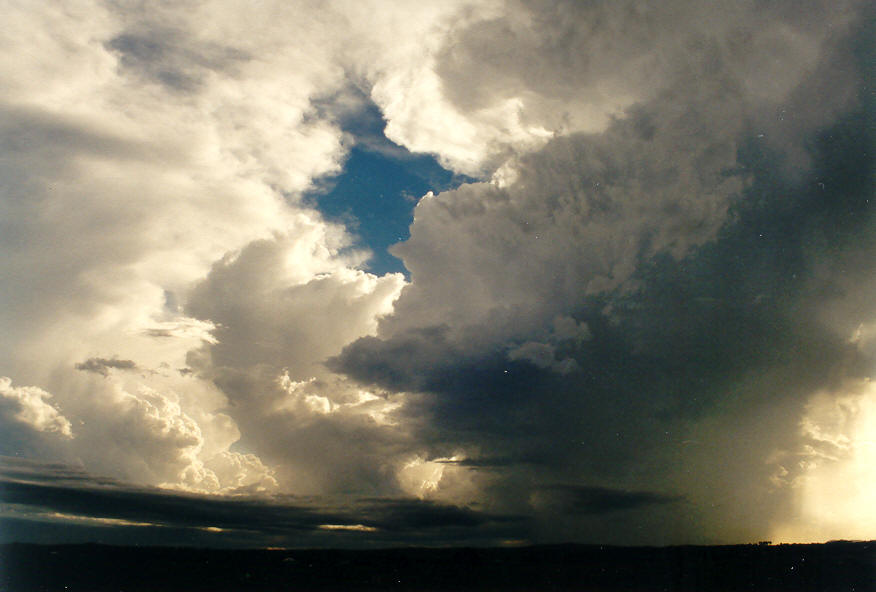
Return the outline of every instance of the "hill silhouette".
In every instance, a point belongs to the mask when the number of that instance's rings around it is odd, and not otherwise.
[[[371,550],[242,550],[151,547],[121,547],[91,544],[50,546],[12,543],[0,546],[0,590],[14,592],[61,590],[71,592],[214,591],[348,590],[352,591],[403,590],[430,592],[459,590],[594,591],[822,591],[865,592],[876,589],[876,542],[835,542],[820,544],[642,547],[562,545],[509,548],[414,548]]]

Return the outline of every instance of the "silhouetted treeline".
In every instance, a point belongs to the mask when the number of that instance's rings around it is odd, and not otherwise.
[[[0,545],[0,588],[3,592],[58,591],[76,592],[203,591],[324,591],[407,590],[420,592],[461,590],[592,591],[806,591],[867,592],[876,589],[876,541],[797,545],[684,546],[659,548],[566,545],[513,548],[481,548],[354,550],[236,550],[78,545],[48,546],[18,544]]]

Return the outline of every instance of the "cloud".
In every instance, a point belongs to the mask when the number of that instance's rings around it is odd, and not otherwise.
[[[180,303],[224,259],[276,242],[272,257],[292,271],[271,311],[281,313],[284,301],[302,300],[281,329],[253,312],[267,338],[294,343],[282,330],[310,339],[296,350],[281,354],[276,342],[251,354],[277,364],[274,380],[287,364],[293,372],[370,329],[374,315],[385,313],[402,281],[400,277],[377,278],[358,270],[367,254],[350,252],[351,236],[299,200],[320,175],[338,172],[349,141],[331,113],[318,113],[314,103],[349,86],[337,54],[345,34],[332,9],[306,14],[291,6],[243,14],[232,6],[137,7],[85,1],[66,6],[10,9],[6,50],[0,66],[4,83],[0,97],[0,129],[12,140],[1,148],[0,269],[5,279],[2,310],[4,371],[22,384],[40,384],[63,409],[78,438],[50,456],[86,462],[90,468],[137,482],[218,491],[276,487],[273,471],[254,452],[229,450],[241,433],[231,416],[221,411],[230,401],[208,378],[187,367],[186,354],[223,338],[222,352],[239,353],[252,343],[213,323],[182,314]],[[204,288],[196,298],[200,313],[225,320],[240,334],[249,330],[233,311],[219,310]],[[312,318],[308,306],[330,301],[320,319],[295,332],[295,319]],[[243,17],[260,33],[249,37],[238,25]],[[6,432],[3,442],[18,451],[19,439]],[[22,31],[51,31],[52,35],[21,35]],[[114,352],[114,358],[94,357],[94,352]],[[256,265],[250,271],[270,273]]]
[[[363,380],[389,388],[425,390],[410,410],[412,415],[431,418],[419,436],[443,453],[449,443],[468,451],[471,458],[504,459],[498,466],[489,466],[495,486],[489,489],[492,503],[514,505],[513,498],[533,496],[533,484],[573,479],[633,492],[657,484],[683,492],[698,523],[678,520],[665,532],[684,531],[683,539],[699,532],[721,532],[736,541],[770,533],[769,521],[795,507],[788,491],[770,491],[770,466],[766,461],[772,449],[798,446],[798,422],[809,396],[842,376],[867,376],[873,366],[870,350],[849,341],[859,320],[873,317],[873,308],[857,298],[869,288],[862,271],[873,266],[858,259],[872,245],[873,226],[867,203],[868,167],[862,163],[834,170],[831,153],[853,154],[868,141],[858,131],[865,116],[861,111],[818,134],[823,143],[809,153],[816,176],[833,189],[824,190],[809,177],[775,175],[775,157],[750,144],[741,152],[744,165],[755,172],[733,212],[733,221],[718,232],[715,240],[678,259],[666,254],[641,262],[630,278],[631,286],[584,298],[569,309],[570,316],[587,325],[587,339],[562,343],[553,340],[557,330],[546,321],[521,339],[515,333],[526,314],[488,315],[483,323],[460,329],[411,329],[392,334],[393,323],[386,322],[387,335],[367,338],[348,346],[331,366]],[[562,357],[574,360],[579,368],[563,376],[545,370]],[[833,244],[834,264],[825,264],[825,251],[812,249],[813,240]],[[397,316],[416,287],[417,276],[396,307]],[[603,532],[592,516],[581,515],[585,526]],[[740,521],[733,512],[742,505],[749,508],[749,518]],[[510,341],[493,338],[507,322]],[[824,311],[838,306],[844,313],[826,320]],[[831,290],[846,275],[843,292]],[[614,533],[631,526],[616,524]]]
[[[741,5],[715,16],[688,5],[631,12],[616,4],[593,6],[554,2],[459,28],[442,64],[446,94],[459,107],[479,112],[518,92],[545,111],[519,109],[520,117],[559,117],[558,134],[516,153],[491,144],[481,157],[495,173],[491,181],[465,185],[418,202],[410,239],[393,250],[411,272],[411,281],[375,335],[359,339],[329,361],[330,367],[355,379],[392,390],[419,391],[406,408],[411,417],[428,418],[416,434],[442,457],[455,446],[472,458],[502,459],[487,490],[498,507],[520,507],[543,484],[581,482],[620,491],[642,491],[656,483],[683,494],[701,516],[698,523],[679,521],[666,532],[720,532],[733,541],[764,534],[767,517],[794,504],[782,493],[770,494],[765,449],[791,445],[807,397],[840,375],[865,376],[873,360],[847,343],[857,324],[875,313],[861,301],[863,275],[848,270],[872,269],[872,259],[863,255],[872,239],[872,166],[858,157],[870,140],[864,122],[873,116],[864,93],[864,54],[855,49],[865,35],[854,7],[831,13],[817,5],[797,17],[783,4],[763,13]],[[602,82],[626,87],[628,103],[603,108],[587,89]],[[750,520],[736,521],[721,496],[732,496],[750,512]],[[806,104],[825,78],[838,86],[813,108]],[[757,48],[770,47],[776,64],[762,65]],[[462,86],[477,68],[484,85]],[[836,305],[844,310],[826,323],[823,311]],[[563,339],[567,327],[582,327],[579,338]],[[583,515],[576,527],[603,529]],[[835,280],[848,290],[827,296]],[[582,51],[602,43],[612,51]],[[854,160],[841,166],[838,153]]]
[[[75,369],[89,372],[93,372],[108,377],[110,369],[131,370],[136,370],[137,366],[135,362],[131,360],[124,360],[116,358],[106,359],[108,358],[90,358],[85,361],[75,365]]]
[[[679,497],[647,491],[635,491],[617,490],[601,487],[595,487],[560,485],[555,485],[542,488],[533,495],[532,502],[536,507],[553,506],[555,510],[575,514],[600,514],[641,508],[656,504],[663,504],[674,503],[681,501]]]
[[[302,541],[354,545],[364,542],[391,542],[401,535],[421,540],[476,540],[499,536],[507,524],[519,523],[520,517],[496,515],[460,507],[415,500],[353,498],[346,501],[326,499],[320,501],[291,497],[208,496],[132,486],[118,481],[94,478],[82,471],[63,465],[44,465],[13,459],[4,459],[1,495],[3,502],[22,509],[21,518],[31,521],[32,528],[39,529],[38,522],[49,520],[74,525],[83,519],[111,521],[117,526],[151,526],[171,529],[212,530],[214,544],[223,536],[230,540],[271,540],[279,544],[299,545]]]
[[[144,32],[135,31],[125,32],[107,41],[108,48],[119,55],[121,67],[147,80],[157,82],[172,91],[193,92],[204,83],[204,76],[211,72],[233,69],[253,58],[234,48],[211,43],[198,44],[195,40],[186,37],[189,32],[156,27]]]
[[[668,88],[683,83],[687,93],[716,92],[736,101],[722,116],[783,100],[817,64],[824,46],[831,43],[829,32],[843,29],[856,18],[857,3],[836,4],[812,2],[803,11],[787,2],[764,7],[749,2],[716,8],[676,1],[656,7],[644,7],[636,3],[586,4],[571,2],[506,2],[479,4],[447,31],[443,42],[433,42],[435,32],[414,48],[398,47],[419,59],[400,64],[394,52],[377,59],[370,73],[372,96],[388,118],[387,134],[393,140],[414,150],[436,152],[450,168],[472,174],[489,174],[511,155],[532,151],[557,135],[600,133],[631,106],[651,102]],[[848,78],[839,70],[828,75],[837,88],[805,115],[822,118],[827,104],[847,100]],[[394,27],[390,32],[406,41],[408,32]],[[391,24],[378,18],[377,32]],[[394,69],[382,67],[395,57]]]
[[[397,491],[390,470],[407,441],[406,428],[396,425],[391,413],[402,404],[397,397],[387,397],[381,390],[365,389],[327,371],[321,362],[348,342],[377,329],[377,319],[389,312],[405,281],[399,273],[378,277],[346,266],[357,254],[342,255],[324,250],[312,250],[310,236],[301,232],[254,243],[216,263],[205,279],[193,288],[184,309],[187,313],[215,324],[214,341],[189,354],[188,363],[198,377],[214,382],[229,399],[228,413],[241,428],[240,445],[255,452],[265,461],[276,466],[279,482],[297,493],[315,494],[362,488],[373,493]],[[312,225],[310,233],[325,233],[326,225]]]
[[[376,329],[376,319],[388,313],[404,281],[399,274],[392,274],[378,278],[370,274],[346,267],[342,258],[335,258],[343,243],[336,246],[334,253],[326,249],[314,250],[318,238],[327,231],[326,224],[314,224],[299,229],[297,233],[251,243],[239,252],[230,254],[215,264],[205,280],[193,288],[185,307],[189,314],[219,325],[213,333],[218,340],[210,349],[214,362],[220,365],[245,366],[256,363],[272,364],[280,368],[287,368],[295,374],[313,374],[318,368],[314,366],[347,342]]]
[[[579,367],[576,361],[571,358],[556,359],[556,353],[555,349],[552,345],[536,342],[529,341],[513,349],[508,352],[508,359],[512,361],[525,360],[541,368],[550,368],[562,374],[567,374],[575,370]]]
[[[861,2],[737,3],[730,5],[547,2],[269,3],[255,7],[216,2],[144,7],[84,0],[65,5],[11,8],[0,64],[0,180],[0,253],[3,395],[2,450],[67,461],[142,486],[188,490],[191,496],[148,489],[148,504],[187,504],[204,493],[266,496],[275,493],[386,498],[307,512],[221,504],[193,528],[244,528],[230,516],[250,512],[266,534],[271,520],[317,535],[418,536],[420,527],[448,539],[500,532],[510,523],[484,516],[529,516],[528,534],[543,541],[590,536],[625,542],[703,541],[713,531],[725,541],[764,538],[763,525],[795,503],[787,488],[771,492],[769,452],[796,450],[808,398],[863,379],[872,369],[873,280],[872,139],[867,11]],[[352,145],[384,149],[390,140],[415,153],[428,153],[473,182],[418,200],[409,239],[392,249],[412,274],[372,275],[350,229],[328,221],[301,196],[340,173]],[[132,489],[119,485],[125,510],[101,517],[60,500],[51,512],[136,522]],[[679,518],[677,506],[659,491],[685,496],[690,512]],[[188,525],[155,509],[155,523]],[[51,494],[18,482],[19,496]],[[334,532],[320,524],[379,530]],[[569,519],[557,519],[564,507],[579,509]],[[67,487],[56,500],[79,496]]]
[[[52,433],[68,439],[73,438],[72,426],[69,420],[54,406],[47,401],[52,398],[51,394],[39,388],[30,386],[20,387],[13,387],[10,379],[6,377],[0,377],[0,397],[2,397],[2,418],[5,423],[10,421],[22,424],[38,432]]]
[[[211,343],[216,341],[211,332],[216,328],[212,323],[200,321],[190,318],[178,316],[179,310],[178,306],[174,305],[170,312],[177,313],[171,320],[163,321],[154,321],[147,327],[142,330],[143,334],[149,337],[162,338],[189,338]],[[166,303],[164,308],[168,308]]]
[[[775,451],[769,460],[774,470],[770,481],[777,489],[788,488],[805,520],[798,521],[786,516],[773,522],[776,537],[785,540],[800,541],[823,535],[839,538],[866,538],[876,525],[876,515],[872,509],[873,474],[870,470],[875,455],[871,437],[876,415],[876,402],[872,396],[874,388],[871,380],[847,380],[836,386],[834,392],[820,391],[810,397],[798,426],[801,440],[795,449]]]

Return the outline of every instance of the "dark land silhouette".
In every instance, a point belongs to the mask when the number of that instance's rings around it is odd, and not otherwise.
[[[560,545],[513,548],[408,548],[377,550],[236,550],[156,547],[122,547],[92,544],[62,545],[0,544],[0,589],[4,592],[57,591],[79,592],[198,591],[344,591],[399,590],[426,592],[465,590],[518,591],[759,591],[809,591],[866,592],[876,589],[876,542],[839,542],[820,544],[647,547],[618,547],[579,545]]]

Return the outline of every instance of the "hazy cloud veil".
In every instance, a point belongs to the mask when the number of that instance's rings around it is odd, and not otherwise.
[[[56,478],[71,491],[97,474],[111,481],[71,496],[67,513],[88,514],[94,492],[106,486],[122,520],[139,494],[168,525],[234,530],[224,496],[246,496],[251,522],[268,533],[273,519],[322,537],[394,532],[392,541],[433,540],[653,543],[874,537],[873,446],[876,392],[868,381],[876,360],[874,286],[872,9],[860,2],[597,2],[551,1],[158,3],[73,1],[10,3],[0,39],[0,404],[0,454],[53,462],[40,478],[8,471],[10,504],[21,504]],[[343,174],[345,159],[359,138],[342,124],[375,107],[384,115],[386,138],[473,181],[418,200],[409,239],[391,248],[411,274],[375,275],[354,229],[326,219],[306,196],[327,176]],[[174,504],[213,499],[201,522],[189,524]],[[77,478],[55,475],[61,466],[76,466]]]

